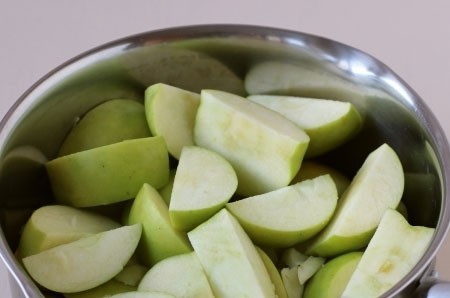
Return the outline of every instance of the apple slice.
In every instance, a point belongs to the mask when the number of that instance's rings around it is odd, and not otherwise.
[[[210,298],[214,297],[213,293],[201,264],[195,252],[191,252],[164,259],[156,264],[145,274],[138,287],[138,291],[146,292],[151,291],[161,292],[170,294],[176,297],[199,297]]]
[[[143,234],[138,249],[138,253],[140,258],[144,264],[150,267],[162,260],[168,257],[193,251],[185,232],[175,230],[171,224],[169,214],[168,207],[159,194],[153,187],[148,184],[144,184],[138,193],[132,205],[126,222],[129,224],[141,223],[143,228]]]
[[[112,99],[98,105],[86,113],[81,119],[71,130],[65,139],[59,150],[58,156],[62,156],[90,149],[131,139],[150,137],[150,131],[146,121],[144,105],[136,100],[120,99]]]
[[[306,153],[306,157],[310,157],[317,156],[332,150],[346,142],[358,132],[362,125],[362,120],[360,115],[356,108],[349,102],[345,102],[326,99],[270,95],[251,95],[247,99],[264,106],[279,113],[296,124],[307,133],[310,138],[310,143]]]
[[[169,165],[168,154],[164,139],[160,136],[146,138],[129,140],[84,151],[61,157],[47,163],[46,167],[55,197],[61,203],[78,207],[84,207],[109,204],[134,198],[144,182],[148,183],[157,188],[164,186],[168,181],[169,173]]]
[[[213,90],[202,90],[201,95],[201,101],[197,113],[194,131],[194,140],[197,145],[217,152],[230,162],[237,174],[239,182],[237,192],[242,195],[247,196],[256,195],[277,189],[288,185],[298,170],[309,142],[309,138],[299,127],[279,114],[239,96],[225,92]]]
[[[388,144],[383,144],[374,151],[370,153],[347,189],[339,201],[334,216],[328,225],[308,247],[306,253],[326,257],[330,257],[352,251],[357,250],[366,246],[373,235],[385,211],[389,208],[396,208],[399,203],[403,193],[404,185],[404,175],[401,163],[395,151]]]
[[[175,298],[177,297],[166,293],[158,292],[145,292],[133,291],[135,292],[122,293],[114,295],[108,298]]]
[[[199,94],[165,84],[159,83],[147,88],[145,92],[145,110],[148,124],[153,135],[159,135],[163,136],[166,142],[169,153],[179,160],[183,146],[190,146],[194,145],[193,137],[193,133],[195,118],[200,99]]]
[[[207,221],[201,224],[187,234],[201,263],[214,293],[218,297],[276,297],[275,291],[268,272],[258,252],[250,239],[234,217],[226,210],[226,209],[222,209]]]
[[[116,294],[129,292],[136,291],[136,287],[126,285],[116,280],[112,279],[94,288],[84,291],[73,293],[64,293],[64,298],[90,298],[109,297]]]
[[[304,285],[300,284],[298,277],[298,270],[297,266],[292,268],[282,268],[281,270],[281,274],[282,280],[289,298],[295,298],[302,297],[303,295],[304,289]]]
[[[299,171],[290,183],[293,184],[306,180],[315,178],[319,176],[329,174],[335,183],[339,197],[344,193],[345,189],[349,186],[351,181],[343,174],[337,170],[333,168],[318,162],[309,160],[303,161]]]
[[[431,242],[435,229],[421,226],[411,226],[399,212],[389,208],[384,214],[378,227],[375,233],[350,279],[343,293],[343,297],[378,297],[382,295],[401,280],[405,275],[409,273],[422,257]]]
[[[234,202],[228,203],[226,208],[234,215],[250,237],[255,243],[271,247],[288,247],[310,238],[319,232],[328,222],[331,218],[336,207],[337,201],[337,191],[334,183],[332,179],[329,175],[324,175],[319,177],[292,185],[264,194],[239,200]]]
[[[97,214],[67,206],[57,205],[48,205],[35,210],[25,225],[20,240],[17,252],[18,258],[22,258],[39,253],[50,248],[71,242],[87,236],[120,227],[118,223],[106,217]]]
[[[126,226],[86,237],[70,243],[61,245],[31,256],[26,257],[22,259],[24,265],[26,269],[31,276],[37,283],[50,290],[63,293],[70,293],[84,291],[98,286],[111,279],[121,271],[134,252],[138,244],[141,234],[141,224],[130,226]]]
[[[114,278],[116,280],[123,283],[123,284],[135,287],[137,287],[140,282],[145,274],[148,272],[149,268],[143,265],[136,263],[132,263],[134,264],[128,264],[124,267],[122,271],[117,274]]]
[[[257,247],[256,248],[269,274],[271,280],[274,286],[276,295],[277,295],[277,298],[288,298],[280,273],[272,260],[261,248]]]
[[[332,259],[325,264],[311,279],[306,285],[303,298],[337,298],[341,297],[344,290],[363,254],[362,252],[350,252]]]
[[[175,176],[169,208],[169,213],[172,224],[176,229],[187,231],[192,229],[209,218],[226,205],[236,190],[238,183],[236,173],[230,164],[222,157],[218,154],[214,152],[200,147],[189,146],[183,148]]]

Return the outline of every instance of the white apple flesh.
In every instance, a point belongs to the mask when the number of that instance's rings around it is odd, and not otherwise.
[[[421,226],[411,226],[399,212],[389,208],[384,214],[378,227],[373,237],[369,243],[362,257],[350,279],[343,293],[343,297],[353,298],[366,297],[379,297],[396,284],[405,276],[409,273],[422,257],[431,242],[435,229]]]
[[[253,241],[259,245],[271,247],[288,247],[310,238],[319,232],[328,222],[331,218],[336,207],[338,197],[336,187],[330,175],[325,175],[309,180],[308,180],[260,195],[239,200],[234,202],[228,203],[226,208],[233,214]]]
[[[208,220],[189,232],[188,236],[201,263],[215,295],[219,297],[276,297],[275,290],[270,278],[269,274],[256,248],[238,222],[226,209],[223,209]]]
[[[176,170],[169,208],[169,213],[172,225],[177,229],[185,231],[189,231],[213,215],[225,206],[236,190],[238,183],[237,177],[233,168],[225,159],[215,152],[202,148],[193,146],[183,147],[180,160]]]
[[[300,166],[309,143],[309,137],[296,125],[279,114],[273,111],[239,96],[225,92],[213,90],[203,90],[194,128],[194,140],[197,145],[217,152],[230,162],[237,174],[239,183],[237,193],[246,196],[256,195],[277,189],[288,185],[297,172]]]

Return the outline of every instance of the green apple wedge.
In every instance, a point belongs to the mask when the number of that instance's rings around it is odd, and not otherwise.
[[[188,236],[203,267],[214,294],[218,297],[276,297],[275,289],[271,281],[270,276],[255,246],[237,221],[226,209],[223,209],[188,233]]]
[[[169,214],[173,227],[179,230],[188,231],[192,229],[209,218],[225,206],[235,192],[238,184],[236,173],[230,164],[223,157],[216,153],[207,149],[193,146],[189,146],[183,148],[176,172],[171,197],[169,208]]]
[[[307,133],[310,138],[310,143],[306,153],[306,157],[310,157],[317,156],[332,150],[346,142],[358,132],[362,125],[362,120],[360,115],[356,108],[349,102],[345,102],[326,99],[310,98],[289,96],[269,95],[251,95],[247,99],[264,106],[279,113],[288,119],[292,121]]]
[[[170,220],[168,207],[155,188],[148,184],[144,184],[138,193],[132,205],[128,216],[126,220],[127,224],[132,224],[141,223],[143,228],[143,234],[137,250],[139,257],[143,264],[150,267],[164,259],[176,255],[191,252],[192,248],[185,232],[175,230],[171,224]]]
[[[258,247],[256,247],[257,250],[269,274],[271,280],[274,286],[277,297],[278,298],[288,298],[280,273],[271,258],[267,255],[265,251]]]
[[[34,211],[24,226],[17,251],[17,255],[19,259],[42,252],[53,247],[72,242],[84,237],[120,227],[118,223],[104,216],[67,206],[59,205],[47,205]]]
[[[137,224],[132,226],[126,226],[100,233],[49,249],[37,254],[23,258],[22,261],[27,271],[37,283],[50,290],[63,293],[70,293],[84,291],[98,286],[106,282],[111,279],[120,272],[133,254],[138,244],[141,234],[141,225]]]
[[[58,156],[62,156],[90,149],[131,139],[150,137],[150,131],[146,121],[144,105],[136,100],[122,99],[111,99],[89,110],[70,131],[64,140],[59,150]]]
[[[421,226],[411,226],[399,212],[389,208],[384,214],[378,227],[373,237],[369,243],[362,257],[343,292],[343,297],[379,297],[400,281],[403,277],[407,275],[420,260],[427,249],[432,239],[435,229]]]
[[[362,252],[350,252],[334,258],[329,261],[310,279],[306,285],[303,298],[340,298],[346,286],[357,266],[363,254]]]
[[[195,252],[188,253],[170,257],[163,260],[154,265],[145,275],[139,284],[138,291],[145,292],[151,291],[167,293],[173,295],[174,297],[193,298],[199,297],[210,298],[214,297],[213,293],[201,264]]]
[[[290,183],[293,184],[309,179],[312,179],[317,177],[323,175],[329,174],[335,183],[339,198],[343,194],[345,190],[350,184],[351,180],[343,174],[337,170],[324,164],[315,161],[309,160],[304,160],[297,174]]]
[[[166,142],[169,153],[178,160],[180,157],[183,146],[194,146],[193,133],[195,118],[200,99],[200,95],[196,93],[162,83],[158,83],[148,87],[145,92],[145,112],[149,128],[153,135],[159,135],[163,136]]]
[[[338,202],[337,207],[332,219],[325,229],[321,231],[317,237],[307,247],[306,253],[310,255],[316,255],[324,257],[330,257],[360,249],[366,246],[373,235],[385,211],[389,208],[396,208],[399,203],[403,193],[404,185],[404,175],[402,165],[395,151],[388,144],[383,144],[369,154],[349,186]]]
[[[214,90],[202,90],[200,104],[197,113],[194,130],[194,140],[197,145],[217,152],[230,162],[237,174],[239,183],[237,193],[246,196],[257,195],[283,187],[288,185],[299,169],[309,143],[309,136],[296,125],[278,113],[250,101],[244,98],[230,93]]]
[[[146,292],[134,291],[132,292],[116,294],[108,298],[177,298],[177,296],[174,296],[166,293],[151,291],[153,292]]]
[[[116,280],[126,285],[137,287],[140,282],[145,274],[148,272],[149,268],[146,266],[136,263],[132,263],[134,264],[128,264],[124,267],[122,271],[117,274],[114,278]]]
[[[157,188],[164,186],[168,181],[169,173],[169,159],[167,149],[162,136],[129,140],[88,150],[57,158],[46,163],[46,168],[56,200],[61,203],[78,207],[85,207],[109,204],[134,198],[144,182],[148,183]]]
[[[289,247],[306,240],[318,233],[330,220],[335,210],[338,198],[336,187],[330,175],[324,175],[316,178],[281,188],[261,195],[250,197],[229,203],[225,206],[236,218],[255,244],[271,247]]]
[[[87,290],[79,292],[73,293],[65,293],[63,294],[65,298],[90,298],[109,297],[116,294],[129,292],[136,291],[137,287],[130,286],[116,280],[112,279],[94,288]]]

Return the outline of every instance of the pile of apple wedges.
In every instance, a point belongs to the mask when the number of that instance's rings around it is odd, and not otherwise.
[[[56,202],[35,210],[24,227],[16,254],[29,274],[43,290],[61,293],[66,297],[289,297],[378,297],[398,282],[420,259],[430,243],[435,229],[408,225],[405,208],[401,201],[404,185],[403,167],[395,151],[387,144],[382,144],[368,155],[355,175],[349,179],[337,170],[319,162],[315,158],[340,146],[359,132],[363,120],[356,108],[348,102],[287,96],[253,95],[246,98],[218,90],[202,90],[200,94],[160,83],[147,87],[144,102],[126,99],[108,100],[87,112],[67,135],[55,160],[39,161],[45,166]]]

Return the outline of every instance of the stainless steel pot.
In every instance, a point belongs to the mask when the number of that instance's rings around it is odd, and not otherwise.
[[[32,146],[39,149],[47,158],[51,159],[71,126],[89,109],[105,100],[118,97],[141,98],[145,87],[155,82],[163,82],[194,91],[204,88],[214,88],[244,94],[248,91],[256,93],[290,94],[352,101],[364,117],[364,130],[349,143],[321,158],[351,176],[357,170],[368,153],[382,143],[387,142],[398,152],[404,167],[406,178],[404,201],[408,209],[410,224],[436,227],[436,232],[427,252],[413,270],[387,293],[386,297],[399,295],[409,297],[415,292],[421,295],[450,295],[447,283],[436,285],[436,279],[431,273],[435,256],[447,232],[450,222],[450,153],[449,144],[440,125],[422,99],[399,77],[383,63],[356,49],[331,40],[302,33],[272,28],[235,25],[210,25],[176,28],[149,32],[114,41],[84,53],[50,72],[21,96],[0,123],[0,194],[1,228],[0,254],[13,279],[13,287],[17,287],[14,297],[42,297],[42,293],[29,277],[14,256],[21,227],[32,210],[52,201],[44,172],[37,169],[30,172],[30,167],[14,170],[5,162],[9,153],[22,146]],[[415,290],[420,287],[420,293]]]

